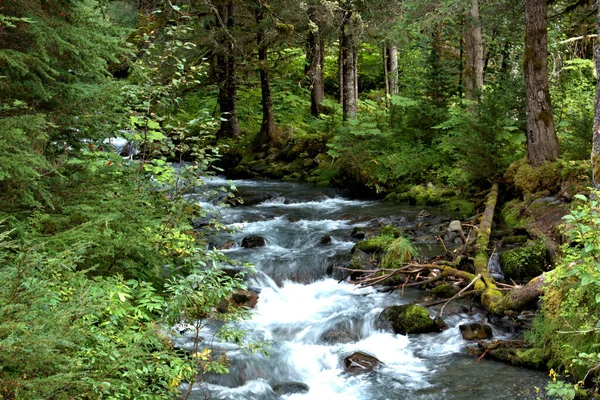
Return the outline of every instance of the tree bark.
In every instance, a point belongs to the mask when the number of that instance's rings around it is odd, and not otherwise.
[[[595,59],[595,66],[598,78],[596,87],[595,104],[595,113],[593,131],[593,139],[591,156],[592,172],[592,182],[593,186],[596,190],[600,190],[600,43],[597,43],[594,49]],[[600,10],[599,8],[598,17],[598,33],[600,38]]]
[[[357,108],[355,88],[356,90],[355,73],[355,60],[354,49],[355,49],[352,31],[351,21],[352,17],[352,12],[348,7],[343,13],[341,31],[341,36],[342,40],[340,44],[342,51],[342,68],[343,84],[342,89],[343,97],[342,101],[343,117],[344,120],[356,118]]]
[[[390,108],[390,100],[389,98],[391,94],[390,92],[389,77],[389,67],[388,56],[389,56],[387,47],[384,43],[384,45],[382,45],[382,51],[384,71],[385,88],[386,102],[388,109]]]
[[[389,66],[388,70],[389,76],[389,92],[392,97],[398,94],[398,81],[399,77],[398,68],[398,50],[396,45],[392,43],[388,49],[388,60]]]
[[[314,6],[309,6],[308,15],[312,23],[307,38],[307,50],[308,76],[310,80],[311,98],[311,114],[317,118],[323,111],[322,103],[324,99],[324,88],[323,53],[324,55],[323,46],[324,43],[321,37],[319,26],[314,21],[316,20],[315,16],[316,10]]]
[[[478,0],[471,0],[471,5],[468,11],[466,21],[465,44],[465,98],[472,101],[477,100],[480,92],[483,86],[483,47],[482,30],[479,11]]]
[[[359,92],[358,87],[358,46],[354,44],[353,49],[353,74],[354,80],[353,78],[354,88],[355,102],[358,103],[359,96],[358,95]]]
[[[235,47],[230,35],[231,30],[234,26],[234,15],[235,11],[233,2],[230,0],[217,6],[217,25],[222,32],[218,38],[220,46],[217,55],[217,64],[215,67],[217,73],[219,90],[218,99],[221,115],[221,122],[219,131],[217,133],[217,138],[232,137],[239,136],[240,130],[237,113],[237,64],[235,54],[234,56]]]
[[[340,105],[343,105],[343,101],[344,97],[343,93],[344,83],[344,69],[343,64],[345,56],[344,51],[342,44],[343,40],[343,36],[344,36],[342,32],[340,32],[338,60],[338,101]]]
[[[259,70],[261,86],[262,118],[261,128],[255,144],[257,149],[265,145],[275,146],[279,144],[279,139],[274,120],[272,96],[271,95],[268,62],[268,44],[266,41],[265,29],[264,25],[265,17],[263,6],[259,5],[255,10],[255,19],[258,27],[256,37],[258,49]]]
[[[523,56],[526,98],[527,128],[527,149],[529,162],[534,166],[538,166],[547,161],[555,161],[559,156],[559,147],[554,125],[549,88],[547,69],[547,5],[546,0],[526,0],[525,16],[526,20],[525,47]]]

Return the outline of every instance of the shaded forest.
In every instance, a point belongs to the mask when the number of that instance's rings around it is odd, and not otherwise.
[[[598,391],[600,356],[596,346],[600,324],[600,247],[597,191],[600,187],[600,58],[598,5],[590,0],[434,0],[297,0],[16,0],[0,2],[0,282],[0,399],[185,398],[181,383],[202,381],[204,374],[229,372],[226,356],[215,357],[197,339],[195,351],[186,353],[172,346],[169,327],[192,320],[198,329],[216,319],[225,323],[219,335],[252,351],[265,351],[264,344],[244,341],[244,331],[228,328],[227,323],[247,318],[251,310],[234,302],[223,312],[222,302],[231,300],[231,293],[248,289],[243,278],[254,267],[233,262],[209,244],[209,237],[228,228],[196,200],[206,195],[206,176],[294,181],[339,188],[352,197],[385,199],[389,203],[437,207],[479,229],[463,258],[435,265],[447,277],[462,278],[490,314],[508,315],[517,308],[487,272],[490,236],[523,236],[532,249],[541,243],[548,262],[536,273],[522,273],[512,289],[529,288],[528,279],[543,276],[527,306],[539,312],[526,338],[541,368],[557,370],[568,381],[549,384],[563,398]],[[240,206],[235,186],[217,189],[224,203]],[[539,208],[540,200],[551,197],[560,203],[558,209]],[[415,260],[396,257],[393,268],[404,269]],[[520,259],[512,262],[530,265],[527,252]],[[468,260],[474,271],[466,271],[462,260]],[[544,219],[551,211],[557,220]]]

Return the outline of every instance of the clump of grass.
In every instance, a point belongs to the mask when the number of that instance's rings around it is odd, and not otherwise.
[[[382,268],[394,268],[411,262],[418,256],[418,252],[409,239],[401,236],[392,241],[385,249],[382,257],[381,264]]]

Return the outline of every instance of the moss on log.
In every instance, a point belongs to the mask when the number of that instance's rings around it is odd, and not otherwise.
[[[499,185],[494,183],[487,198],[485,210],[481,217],[476,244],[476,254],[474,264],[475,274],[481,274],[482,278],[481,281],[476,283],[475,289],[481,291],[481,301],[486,310],[493,311],[502,300],[502,292],[496,286],[494,280],[490,275],[488,269],[488,258],[487,249],[489,242],[494,214],[495,209],[498,197]]]

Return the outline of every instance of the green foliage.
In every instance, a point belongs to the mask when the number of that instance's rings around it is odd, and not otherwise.
[[[600,218],[598,202],[578,195],[579,204],[565,218],[569,242],[562,246],[563,257],[554,270],[547,274],[542,315],[537,318],[527,338],[537,347],[545,349],[551,366],[560,370],[568,370],[577,381],[583,379],[589,371],[597,369],[600,364],[597,345],[600,322],[600,263],[598,259],[600,252],[600,244],[596,233],[600,227]],[[587,377],[597,384],[598,378],[595,373]]]
[[[523,152],[524,135],[519,131],[519,126],[515,123],[517,115],[513,107],[517,106],[504,96],[500,94],[502,87],[489,85],[484,92],[483,100],[477,104],[454,104],[449,107],[449,119],[434,127],[440,131],[439,150],[453,161],[452,166],[441,172],[452,185],[464,185],[471,181],[480,181],[493,180],[501,175],[510,162]]]
[[[591,149],[594,113],[594,98],[596,82],[594,75],[594,65],[593,60],[575,58],[570,60],[566,60],[560,71],[556,84],[552,86],[552,102],[556,129],[563,157],[570,160],[588,160]]]
[[[471,201],[462,199],[451,199],[445,203],[444,208],[449,212],[453,214],[458,216],[459,218],[464,219],[471,217],[476,214],[476,208],[475,204]]]
[[[0,389],[5,397],[19,399],[116,398],[142,398],[169,399],[177,397],[172,382],[180,377],[191,377],[191,371],[184,358],[179,358],[170,346],[169,340],[159,332],[154,320],[164,307],[164,301],[149,284],[133,280],[126,281],[118,276],[90,279],[80,272],[76,272],[72,260],[77,258],[75,254],[66,252],[50,256],[32,248],[29,243],[11,242],[5,237],[11,232],[4,232],[1,247],[3,285],[0,291],[1,312],[0,325]]]

